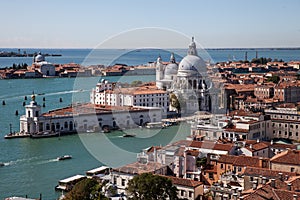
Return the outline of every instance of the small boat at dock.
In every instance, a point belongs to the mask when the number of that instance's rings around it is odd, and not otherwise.
[[[30,135],[30,137],[34,139],[39,138],[44,138],[53,137],[57,137],[59,136],[59,132],[41,132],[34,134]]]
[[[164,127],[162,122],[151,122],[153,123],[148,123],[146,124],[146,128],[151,129],[159,129],[166,128]]]
[[[21,138],[30,137],[30,134],[17,132],[12,132],[4,136],[5,139]]]
[[[61,156],[56,159],[60,161],[63,160],[72,159],[72,156],[70,155],[63,155],[65,156]]]

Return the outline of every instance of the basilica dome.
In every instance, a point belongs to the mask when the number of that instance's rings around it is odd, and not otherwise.
[[[40,62],[45,61],[45,58],[40,52],[34,59],[35,62]]]
[[[195,55],[186,55],[181,61],[179,65],[179,71],[194,71],[198,72],[202,71],[202,67],[204,70],[206,67],[205,61],[201,58]]]
[[[196,47],[196,43],[194,42],[194,38],[192,38],[192,42],[189,46],[189,48],[187,56],[184,57],[179,64],[179,68],[178,72],[200,72],[206,69],[206,65],[204,60],[200,57],[198,55]]]

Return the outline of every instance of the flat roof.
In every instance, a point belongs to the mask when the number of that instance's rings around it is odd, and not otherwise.
[[[106,166],[102,166],[94,169],[92,169],[88,171],[85,172],[87,173],[94,173],[108,169],[110,168]]]
[[[82,175],[76,175],[59,181],[61,183],[66,183],[79,179],[86,177]]]

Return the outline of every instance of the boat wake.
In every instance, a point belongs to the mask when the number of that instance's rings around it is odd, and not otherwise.
[[[50,163],[55,162],[59,161],[58,160],[56,157],[55,159],[51,159],[42,161],[35,163],[38,165]]]
[[[31,165],[32,161],[39,159],[39,157],[30,157],[32,158],[16,159],[18,160],[9,161],[4,163],[5,166],[9,166],[19,164],[21,164],[30,163]]]
[[[50,93],[46,93],[42,96],[51,96],[63,94],[75,93],[89,91],[87,90],[71,90],[70,91],[66,91],[56,92]]]
[[[74,93],[85,92],[90,90],[84,90],[80,89],[78,90],[74,90],[64,91],[48,93],[47,92],[43,93],[38,93],[35,95],[48,96],[52,96],[64,94]],[[30,98],[30,96],[33,94],[26,94],[24,95],[16,95],[18,96],[4,95],[0,96],[0,99],[10,100],[14,100],[22,98],[24,98],[24,96],[26,96]]]

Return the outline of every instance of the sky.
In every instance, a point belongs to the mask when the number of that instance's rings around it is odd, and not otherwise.
[[[10,0],[1,2],[0,7],[1,26],[0,31],[0,48],[95,48],[105,41],[133,30],[152,27],[188,37],[194,36],[199,44],[205,48],[245,48],[268,47],[300,47],[300,0],[191,0],[187,1],[179,0],[150,0],[146,1],[138,0],[85,0],[25,0]],[[165,47],[187,48],[180,42],[176,45],[176,37],[164,38]],[[136,34],[128,34],[123,41],[135,41]],[[125,48],[126,44],[121,43],[117,44],[118,48]],[[153,40],[157,38],[160,34],[154,34]]]

